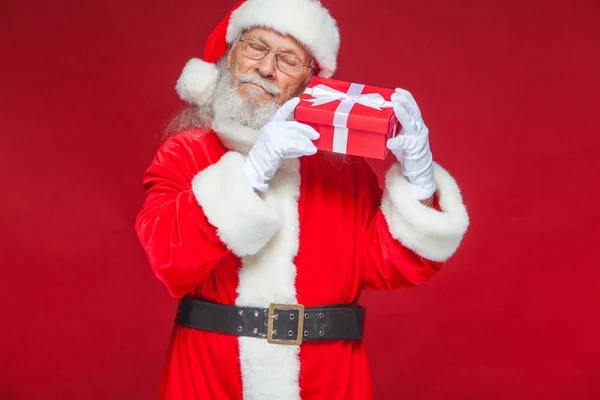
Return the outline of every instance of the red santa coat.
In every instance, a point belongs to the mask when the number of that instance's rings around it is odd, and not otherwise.
[[[423,205],[409,196],[407,183],[396,165],[388,172],[385,194],[381,192],[376,177],[364,160],[352,158],[340,166],[322,153],[296,160],[286,160],[270,183],[270,189],[262,195],[251,188],[242,171],[244,156],[256,131],[224,124],[216,132],[186,131],[171,137],[162,144],[144,177],[147,198],[136,222],[137,231],[155,274],[176,298],[188,294],[208,301],[243,306],[268,307],[270,303],[298,303],[307,306],[357,302],[364,287],[391,290],[412,286],[430,278],[456,249],[468,225],[468,218],[456,183],[441,167],[435,165],[437,210]],[[161,385],[161,399],[372,399],[368,362],[363,343],[356,341],[305,342],[300,347],[269,344],[263,339],[240,337],[174,326]]]

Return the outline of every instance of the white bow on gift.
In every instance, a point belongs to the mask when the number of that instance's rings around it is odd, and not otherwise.
[[[317,106],[329,103],[335,101],[344,101],[352,103],[352,104],[357,103],[367,107],[381,111],[381,108],[388,108],[392,107],[392,103],[384,99],[382,95],[378,93],[362,94],[361,93],[364,88],[364,85],[353,84],[347,93],[342,92],[322,84],[318,84],[312,88],[305,89],[304,93],[311,95],[314,99],[307,99],[303,101],[314,103],[311,106]]]

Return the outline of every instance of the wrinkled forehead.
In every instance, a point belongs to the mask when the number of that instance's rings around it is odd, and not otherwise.
[[[260,41],[270,47],[283,52],[292,52],[294,53],[303,59],[308,60],[312,59],[312,55],[304,45],[292,36],[282,34],[272,29],[263,27],[253,27],[242,32],[241,38],[246,39],[252,39]]]

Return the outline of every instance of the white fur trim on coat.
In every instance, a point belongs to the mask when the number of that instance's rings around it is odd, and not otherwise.
[[[248,181],[243,171],[244,156],[235,152],[228,152],[215,164],[198,173],[192,181],[192,191],[210,223],[217,228],[219,236],[232,252],[240,257],[255,254],[262,249],[280,227],[280,214],[276,205],[267,205],[254,190]]]
[[[223,111],[217,101],[214,105],[214,118],[212,122],[212,127],[222,143],[227,149],[236,151],[241,153],[247,155],[255,142],[259,134],[259,131],[239,124],[222,117],[225,112]]]
[[[296,277],[296,268],[294,261],[299,245],[299,231],[298,204],[300,180],[298,159],[286,160],[270,182],[269,189],[264,195],[264,202],[270,207],[278,207],[281,211],[281,227],[268,244],[255,255],[243,257],[239,275],[238,296],[235,304],[239,306],[267,307],[272,303],[297,303],[295,283]],[[239,352],[243,386],[243,399],[248,400],[300,400],[299,373],[300,373],[299,346],[293,346],[270,344],[265,339],[246,337],[239,337]]]
[[[469,224],[469,218],[458,186],[452,176],[438,164],[434,163],[434,177],[439,197],[439,204],[442,212],[426,206],[411,196],[408,182],[402,174],[400,165],[396,163],[388,172],[386,178],[386,188],[382,202],[381,208],[387,222],[391,235],[404,245],[423,257],[435,261],[444,261],[450,257],[458,247]]]
[[[253,221],[258,221],[260,215],[270,209],[278,210],[278,229],[264,246],[260,246],[267,238],[269,232],[252,248],[261,248],[258,252],[241,257],[242,265],[239,271],[236,306],[268,307],[272,303],[297,303],[295,282],[296,278],[296,268],[294,261],[299,245],[298,199],[300,194],[299,159],[289,159],[284,161],[270,182],[268,191],[260,196],[259,201],[251,195],[252,204],[247,201],[248,197],[240,197],[237,204],[250,213],[254,207],[256,215],[246,217]],[[264,339],[247,337],[239,337],[239,353],[243,392],[243,399],[248,400],[300,400],[299,376],[300,372],[299,346],[290,346],[270,344]],[[231,157],[239,159],[249,150],[259,132],[220,118],[221,110],[216,107],[213,128],[224,145],[230,150],[218,164]],[[224,219],[235,221],[237,216],[231,216],[231,203],[221,202],[213,194],[211,206],[211,215],[218,215],[222,227],[227,224]],[[212,183],[216,187],[226,182],[228,188],[239,184],[240,177],[227,181],[225,174],[214,175]],[[241,174],[241,163],[230,169]],[[244,181],[242,192],[246,192],[250,185]]]
[[[331,77],[336,69],[336,61],[340,43],[340,37],[337,24],[328,11],[319,1],[313,0],[248,0],[232,13],[227,29],[226,40],[230,45],[244,30],[254,27],[267,27],[286,35],[292,36],[307,47],[315,58],[321,70],[319,75],[326,77]]]
[[[211,96],[218,80],[219,73],[215,64],[208,63],[200,59],[194,58],[187,62],[176,84],[176,90],[182,100],[192,104],[203,105],[207,103]]]

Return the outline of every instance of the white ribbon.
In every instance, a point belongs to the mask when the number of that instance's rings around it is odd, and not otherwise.
[[[313,96],[313,99],[308,99],[303,101],[314,103],[311,106],[317,106],[335,101],[340,101],[339,107],[335,110],[333,124],[334,128],[333,147],[333,152],[345,154],[347,150],[348,130],[347,125],[348,117],[355,104],[361,104],[367,107],[381,111],[381,108],[387,108],[392,107],[392,103],[384,99],[380,93],[362,94],[365,85],[351,83],[347,93],[342,92],[322,84],[318,84],[312,88],[305,89],[304,93]]]
[[[334,101],[346,101],[354,103],[358,103],[371,108],[381,111],[381,108],[388,108],[392,107],[392,103],[390,101],[386,101],[380,93],[361,94],[365,86],[352,83],[347,93],[342,92],[320,83],[312,88],[305,89],[304,93],[311,95],[314,99],[303,100],[309,102],[313,102],[312,106],[317,106]],[[360,87],[360,91],[357,93],[352,91],[353,86]]]

